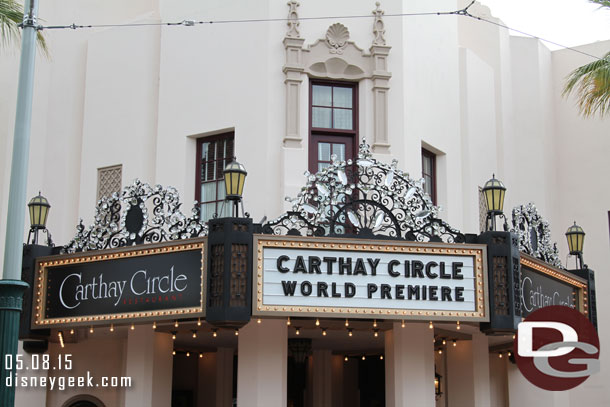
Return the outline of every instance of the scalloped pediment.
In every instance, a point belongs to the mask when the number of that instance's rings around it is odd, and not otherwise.
[[[316,62],[309,67],[310,72],[317,76],[325,76],[337,78],[349,77],[354,78],[360,78],[366,76],[366,74],[360,67],[350,64],[346,61],[338,57],[334,57],[322,62]]]

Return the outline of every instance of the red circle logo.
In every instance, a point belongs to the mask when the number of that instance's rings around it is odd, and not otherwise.
[[[576,310],[565,306],[547,306],[532,313],[519,325],[514,343],[514,353],[517,366],[526,379],[536,386],[549,391],[561,391],[571,389],[581,384],[592,374],[599,371],[599,339],[595,328],[585,316]]]

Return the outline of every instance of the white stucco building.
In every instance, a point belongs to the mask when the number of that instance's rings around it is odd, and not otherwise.
[[[375,1],[302,1],[299,6],[281,1],[165,1],[93,2],[48,0],[41,3],[39,14],[46,24],[106,24],[211,21],[215,24],[137,26],[45,31],[51,56],[37,58],[28,187],[30,197],[40,190],[52,205],[48,226],[57,245],[72,239],[79,216],[89,225],[101,188],[129,185],[133,179],[176,187],[187,207],[196,199],[205,201],[204,215],[216,212],[218,170],[213,166],[220,154],[236,156],[248,171],[243,204],[254,220],[276,217],[289,208],[283,197],[295,196],[305,182],[304,171],[321,169],[334,153],[347,160],[365,138],[377,160],[389,163],[394,159],[415,178],[427,177],[435,203],[443,207],[442,219],[467,234],[480,232],[479,188],[494,174],[507,186],[505,213],[517,205],[533,202],[550,224],[565,267],[567,251],[564,232],[575,220],[587,233],[583,257],[596,274],[599,335],[602,349],[610,346],[610,300],[603,294],[610,286],[606,265],[610,262],[609,239],[610,194],[602,179],[609,169],[610,119],[579,117],[574,99],[560,96],[566,74],[593,59],[570,50],[549,51],[538,39],[511,36],[499,26],[457,15],[409,15],[463,9],[469,2],[462,0],[414,1],[385,1],[379,7],[385,14],[374,17]],[[234,336],[232,331],[221,331],[215,340],[204,324],[198,340],[187,339],[189,327],[180,346],[204,353],[201,359],[177,355],[172,362],[170,328],[156,333],[147,325],[96,330],[78,329],[76,340],[64,349],[52,341],[49,353],[73,353],[77,372],[95,371],[97,375],[131,376],[137,385],[129,389],[78,391],[17,390],[17,405],[59,407],[81,394],[91,395],[106,406],[169,406],[172,390],[183,403],[194,406],[229,405],[235,393],[240,406],[278,406],[287,404],[287,340],[296,334],[284,319],[264,319],[260,325],[253,321]],[[602,406],[610,404],[610,356],[601,351],[601,371],[572,391],[551,393],[538,389],[525,380],[514,364],[498,357],[492,346],[504,340],[483,335],[474,324],[456,332],[454,324],[437,324],[440,331],[469,336],[438,356],[427,323],[386,323],[378,340],[357,331],[353,342],[346,343],[341,320],[330,324],[328,337],[320,338],[312,321],[304,323],[302,336],[315,338],[303,397],[309,406],[365,405],[354,360],[344,363],[343,354],[385,355],[385,402],[387,406],[434,405],[434,394],[420,382],[436,365],[443,377],[443,395],[435,401],[437,406]],[[19,52],[3,48],[0,63],[0,216],[6,219]],[[600,57],[610,49],[610,40],[576,48]],[[494,20],[488,8],[475,3],[469,13]],[[4,247],[5,227],[0,222],[0,247]],[[292,25],[285,20],[292,9]]]

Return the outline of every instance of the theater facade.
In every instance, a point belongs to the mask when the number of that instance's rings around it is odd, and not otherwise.
[[[55,34],[48,39],[58,56],[39,64],[32,150],[29,184],[49,201],[46,235],[35,227],[24,248],[22,279],[28,283],[20,324],[20,352],[28,369],[15,372],[31,384],[67,376],[111,379],[108,386],[16,386],[16,404],[55,407],[112,406],[435,406],[602,405],[610,396],[604,384],[606,357],[601,351],[602,371],[571,391],[549,392],[532,385],[515,366],[513,347],[517,325],[532,312],[547,305],[562,305],[581,312],[598,328],[602,348],[607,344],[606,299],[595,294],[610,284],[601,269],[607,262],[608,215],[605,189],[592,199],[596,168],[603,168],[608,122],[599,119],[585,123],[558,90],[564,75],[583,62],[567,50],[551,52],[537,40],[510,36],[506,29],[455,14],[419,15],[431,11],[463,10],[470,2],[336,2],[270,1],[255,5],[223,1],[204,4],[136,1],[127,9],[111,1],[103,17],[109,21],[212,21],[224,23],[99,29]],[[50,22],[66,15],[70,6],[41,4],[40,15]],[[83,6],[75,13],[84,21],[99,19],[98,11]],[[467,11],[491,18],[489,9],[475,2]],[[588,46],[588,53],[603,49],[605,42]],[[48,359],[48,369],[32,367]]]

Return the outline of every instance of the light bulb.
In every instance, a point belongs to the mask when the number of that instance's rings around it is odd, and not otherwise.
[[[458,320],[456,323],[456,329],[459,330],[461,329],[460,323]]]
[[[177,328],[179,327],[179,325],[178,320],[176,320],[174,325],[176,329]]]
[[[325,336],[327,335],[326,329],[322,329],[322,335]]]
[[[446,345],[446,339],[443,338],[442,341],[442,345]]]
[[[259,323],[260,325],[262,321],[259,317],[257,320],[258,325]]]
[[[290,326],[291,324],[290,317],[288,317],[287,320],[287,325]]]
[[[499,354],[499,358],[502,358],[503,356],[501,352]]]
[[[353,332],[352,329],[348,329],[348,334],[351,338],[353,336]]]
[[[373,323],[373,327],[376,328],[377,328],[377,325],[376,318]]]
[[[349,327],[349,322],[347,318],[345,321],[345,326],[348,327]]]
[[[132,323],[130,328],[132,331],[135,330],[135,325]]]
[[[442,354],[442,349],[439,349],[438,352],[440,354]]]
[[[197,338],[197,331],[194,330],[192,334],[193,339],[194,338]]]
[[[199,353],[199,358],[203,358],[203,353]]]
[[[234,332],[235,336],[238,336],[239,334],[238,328],[237,330],[236,328]]]
[[[70,332],[71,335],[74,335],[75,332],[74,329],[71,329]]]
[[[189,357],[190,357],[190,352],[187,351],[186,356]]]
[[[401,328],[404,328],[405,326],[405,322],[403,319],[401,322]]]
[[[110,332],[114,332],[114,327],[112,323],[110,326]]]
[[[384,358],[384,356],[382,355],[380,355],[380,360],[383,360]]]
[[[364,354],[362,357],[363,362],[365,360],[366,358],[366,357]]]
[[[344,359],[345,362],[348,362],[348,356],[345,356]]]
[[[153,322],[152,329],[155,330],[156,330],[157,327],[156,322]]]
[[[321,325],[320,324],[320,322],[318,318],[317,317],[315,324],[317,326]]]
[[[217,337],[217,329],[215,329],[211,332],[213,333],[213,337]]]
[[[433,323],[431,320],[429,323],[429,329],[433,329],[434,327]]]
[[[455,348],[457,344],[456,340],[453,340],[453,345]]]
[[[376,328],[374,331],[374,336],[377,337],[378,337],[378,331]]]
[[[176,351],[174,350],[172,353],[172,355],[176,356],[174,355],[176,355]]]
[[[92,325],[89,330],[89,333],[93,333],[94,331],[94,329]]]
[[[202,325],[201,318],[198,318],[197,325],[197,326],[201,326]]]
[[[300,328],[296,327],[298,328],[295,328],[295,333],[296,335],[300,335]]]

